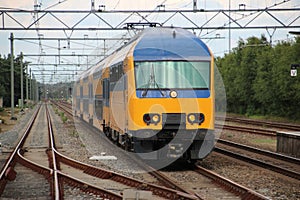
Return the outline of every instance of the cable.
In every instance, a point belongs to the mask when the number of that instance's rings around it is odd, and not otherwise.
[[[120,1],[121,0],[118,0],[117,4],[114,6],[113,10],[115,10],[118,5],[119,5]]]
[[[43,11],[47,10],[56,6],[67,1],[67,0],[60,1],[60,0],[59,1],[59,2],[47,7],[47,9],[46,7]]]
[[[220,28],[228,26],[229,23],[227,22],[225,23],[224,24],[224,25],[219,27],[218,29],[215,29],[211,31],[209,31],[205,34],[200,36],[199,34],[198,37],[203,37],[215,32],[219,30]],[[281,5],[290,1],[292,0],[284,0],[281,2],[276,4],[275,2],[275,4],[265,8],[265,10],[267,10],[276,6]],[[247,15],[243,15],[243,16],[235,20],[235,21],[239,21],[245,18],[253,15],[256,14],[260,13],[262,11],[257,11],[252,13],[251,13]],[[232,21],[231,22],[232,24]]]

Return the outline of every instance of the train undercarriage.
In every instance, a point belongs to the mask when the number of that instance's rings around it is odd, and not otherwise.
[[[213,149],[215,144],[215,136],[213,130],[201,129],[194,130],[178,129],[163,129],[158,131],[149,129],[144,129],[136,131],[129,131],[128,133],[122,134],[112,129],[108,126],[103,125],[103,131],[107,137],[126,150],[131,152],[135,152],[140,157],[144,160],[173,160],[182,159],[191,162],[204,159]]]

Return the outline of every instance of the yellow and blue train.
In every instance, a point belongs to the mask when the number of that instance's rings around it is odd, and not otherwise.
[[[178,28],[153,27],[145,29],[126,44],[85,72],[79,77],[74,86],[73,105],[76,115],[100,130],[119,145],[130,151],[137,152],[145,159],[173,159],[181,158],[192,161],[202,159],[210,153],[215,144],[214,129],[214,57],[206,45],[197,37],[189,31]]]

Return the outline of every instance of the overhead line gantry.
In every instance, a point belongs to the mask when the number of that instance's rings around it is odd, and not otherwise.
[[[0,30],[42,30],[55,31],[59,30],[66,31],[94,31],[98,30],[107,31],[115,30],[122,31],[132,28],[130,25],[133,21],[142,20],[141,23],[151,23],[162,26],[172,26],[172,19],[181,20],[186,22],[186,25],[181,26],[181,28],[193,30],[231,29],[262,29],[273,28],[277,29],[286,28],[300,28],[299,17],[300,8],[277,8],[249,9],[244,8],[240,9],[222,9],[224,10],[210,9],[184,10],[112,10],[110,11],[98,10],[38,10],[0,9],[0,16],[2,19],[0,22]],[[23,17],[19,19],[16,15],[22,14],[30,16],[36,13],[40,16],[33,22],[26,24],[22,21]],[[94,17],[104,23],[101,25],[93,26],[89,25],[83,25],[88,21],[89,17]],[[220,22],[214,21],[213,25],[209,24],[215,19],[219,17],[223,18],[226,21],[231,21],[231,26],[225,25],[221,20]],[[73,15],[75,14],[80,18],[75,21],[69,22],[63,18],[69,15]],[[290,13],[292,17],[287,21],[281,18],[281,14]],[[155,22],[147,18],[155,13],[159,20]],[[269,20],[260,20],[261,16],[268,17],[275,24],[271,25]],[[58,26],[55,27],[43,24],[43,20],[47,18],[48,24],[55,24]],[[118,16],[122,21],[114,24],[111,20],[111,18],[116,19]],[[232,17],[234,13],[241,15],[243,17],[235,18]],[[212,14],[206,21],[205,19],[207,14]],[[259,19],[259,26],[253,22]],[[244,19],[244,23],[239,23],[240,19]],[[39,21],[39,27],[33,26]],[[48,22],[52,19],[51,23]]]

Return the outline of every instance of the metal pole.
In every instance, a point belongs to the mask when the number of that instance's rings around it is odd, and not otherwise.
[[[20,86],[21,92],[21,103],[20,107],[22,111],[23,109],[23,98],[24,100],[23,94],[24,96],[23,91],[23,53],[21,52],[20,58],[21,56],[20,61],[20,71],[21,75],[20,73],[21,79],[21,88]]]
[[[229,30],[228,28],[229,32],[229,53],[231,53],[231,11],[230,13],[231,7],[231,0],[229,0]]]
[[[39,96],[38,83],[36,79],[36,102],[38,102],[39,98]]]
[[[11,119],[17,119],[14,116],[14,53],[13,42],[14,38],[13,37],[13,33],[11,33],[10,36],[11,53]]]
[[[29,85],[30,91],[30,100],[32,100],[32,81],[31,68],[30,71],[30,77],[29,75],[30,81],[30,87]]]
[[[28,91],[28,74],[29,76],[28,71],[28,64],[26,64],[26,104],[28,105],[29,96],[27,95],[29,94]]]
[[[35,101],[35,80],[33,77],[32,82],[32,99],[34,103]]]
[[[35,104],[35,80],[33,75],[32,86],[32,99]]]

